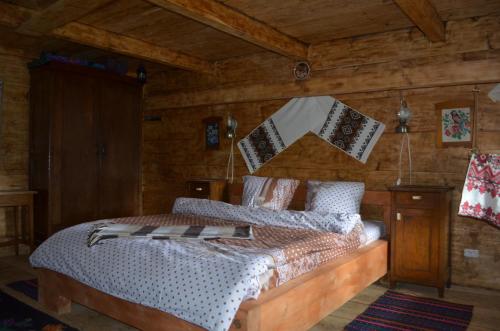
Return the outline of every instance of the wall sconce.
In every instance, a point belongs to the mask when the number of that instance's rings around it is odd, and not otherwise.
[[[229,182],[229,183],[233,183],[234,177],[234,141],[236,137],[236,135],[237,121],[230,115],[228,115],[227,124],[227,130],[226,135],[228,139],[231,139],[231,144],[229,156],[227,165],[226,178]]]
[[[399,124],[394,131],[397,133],[402,133],[402,135],[399,157],[399,164],[398,169],[399,175],[397,179],[396,184],[398,186],[402,184],[402,165],[403,153],[406,144],[408,155],[409,177],[409,184],[412,185],[413,184],[412,175],[412,164],[411,147],[410,140],[408,123],[411,117],[411,111],[403,97],[401,92],[400,99],[400,108],[397,114],[399,120]]]
[[[234,139],[236,134],[237,122],[231,115],[228,116],[227,125],[227,131],[226,135],[228,139]]]
[[[396,128],[396,133],[408,133],[409,131],[408,123],[411,117],[411,111],[403,97],[404,96],[401,96],[400,101],[400,108],[397,114],[399,120],[399,124]]]
[[[147,73],[145,67],[141,64],[137,69],[136,71],[137,77],[138,82],[142,84],[145,84],[147,80]]]

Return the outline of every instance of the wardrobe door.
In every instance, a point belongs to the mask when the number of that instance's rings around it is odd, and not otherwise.
[[[46,70],[31,70],[30,102],[30,174],[29,178],[30,182],[30,190],[34,190],[38,192],[34,197],[34,232],[36,245],[40,243],[47,238],[49,233],[52,233],[48,206],[49,196],[49,128],[52,107],[49,103],[53,96],[53,77],[52,73]]]
[[[62,70],[55,73],[54,92],[55,96],[53,104],[52,115],[50,164],[49,163],[51,188],[50,206],[53,228],[53,232],[65,227],[92,220],[97,219],[97,156],[95,124],[93,92],[94,78],[82,74],[69,71]]]
[[[140,85],[120,81],[101,82],[96,96],[96,112],[99,118],[98,124],[100,152],[99,188],[100,202],[100,218],[106,218],[137,215],[141,213],[141,179],[141,106],[142,90]]]

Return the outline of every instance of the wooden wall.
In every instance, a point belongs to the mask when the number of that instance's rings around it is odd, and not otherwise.
[[[215,115],[226,117],[230,112],[238,121],[238,138],[244,136],[294,96],[330,94],[356,109],[385,123],[387,127],[365,166],[312,135],[307,135],[258,171],[255,175],[327,180],[364,180],[368,189],[382,189],[395,183],[398,173],[398,161],[401,136],[394,133],[400,92],[404,95],[414,115],[410,122],[415,182],[422,184],[446,184],[455,186],[453,205],[453,247],[452,258],[454,283],[500,289],[500,232],[481,222],[456,216],[468,160],[469,150],[464,148],[437,148],[435,103],[458,99],[473,100],[472,90],[476,85],[479,89],[479,123],[478,146],[484,152],[500,152],[500,103],[495,104],[485,96],[493,86],[500,81],[500,18],[496,16],[447,23],[447,43],[433,43],[427,41],[417,29],[411,29],[337,41],[314,46],[311,51],[313,69],[312,78],[305,82],[294,82],[291,76],[292,61],[265,53],[219,62],[220,74],[210,77],[177,71],[153,75],[147,87],[146,114],[162,115],[162,122],[144,122],[144,213],[156,213],[168,211],[177,196],[184,194],[185,179],[196,177],[225,177],[229,141],[224,139],[220,151],[204,151],[202,118]],[[238,150],[235,157],[237,181],[248,172]],[[480,249],[480,259],[467,259],[463,257],[463,248]]]
[[[0,42],[0,78],[3,82],[3,99],[0,112],[1,119],[0,138],[0,190],[15,189],[28,189],[28,133],[29,121],[28,117],[29,111],[28,93],[29,87],[29,73],[26,64],[29,60],[29,56],[22,50],[10,48]],[[8,233],[12,233],[12,222],[6,222],[5,218],[12,219],[12,211],[4,208],[0,210],[0,237],[4,236]],[[14,251],[9,248],[1,249],[0,255],[9,254]]]
[[[477,84],[480,91],[480,104],[478,145],[483,151],[500,152],[500,103],[494,104],[485,95],[500,79],[500,17],[494,16],[447,23],[447,43],[429,43],[416,28],[342,40],[316,45],[311,50],[313,71],[311,80],[300,83],[293,81],[291,74],[292,62],[283,57],[266,53],[232,59],[219,63],[220,72],[212,77],[174,70],[151,75],[147,90],[147,114],[160,114],[162,122],[144,122],[144,213],[167,212],[175,198],[184,193],[185,180],[194,177],[225,177],[229,141],[223,140],[221,151],[204,151],[202,118],[214,115],[227,116],[230,112],[239,121],[238,136],[242,137],[294,96],[330,94],[351,106],[385,123],[388,128],[373,151],[366,165],[362,165],[312,135],[307,135],[259,171],[257,175],[301,178],[364,180],[369,189],[382,189],[396,181],[400,136],[393,133],[396,124],[395,113],[399,105],[399,88],[405,96],[414,114],[411,122],[415,177],[418,183],[444,183],[456,186],[453,209],[456,213],[467,165],[468,150],[463,148],[436,149],[435,145],[436,133],[434,103],[460,98],[472,100],[472,88]],[[0,189],[28,188],[28,98],[29,76],[26,67],[29,57],[25,52],[0,44],[0,79],[4,81],[4,91],[0,145]],[[500,289],[500,232],[481,222],[459,217],[453,215],[453,282],[460,284]],[[236,175],[239,179],[248,172],[238,151],[236,157]],[[464,259],[463,248],[480,249],[480,259]],[[9,231],[5,219],[9,212],[0,210],[0,237]]]

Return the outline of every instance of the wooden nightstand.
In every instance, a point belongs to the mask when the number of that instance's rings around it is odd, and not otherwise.
[[[222,179],[193,179],[187,181],[187,194],[189,197],[196,198],[223,201],[224,197],[224,192],[226,181]]]
[[[450,282],[450,260],[449,256],[450,248],[450,215],[451,193],[452,187],[442,186],[397,186],[390,187],[392,203],[391,224],[391,260],[390,281],[391,287],[395,286],[397,281],[401,281],[437,287],[440,297],[443,297],[445,283],[449,288]]]

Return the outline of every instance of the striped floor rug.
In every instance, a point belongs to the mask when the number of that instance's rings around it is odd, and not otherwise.
[[[360,315],[353,321],[345,327],[345,331],[444,331],[457,331],[466,330],[472,317],[473,306],[457,304],[435,299],[424,298],[388,291],[369,306],[367,310]]]

